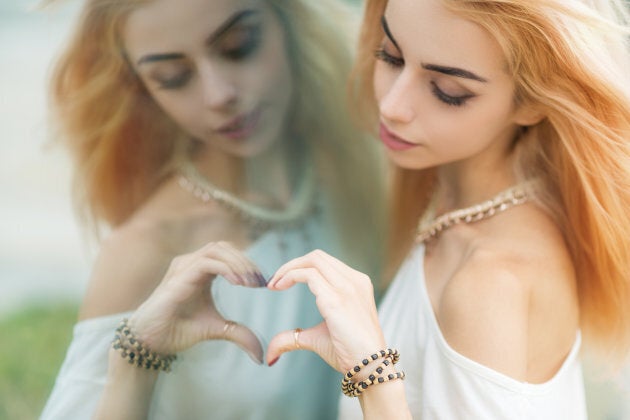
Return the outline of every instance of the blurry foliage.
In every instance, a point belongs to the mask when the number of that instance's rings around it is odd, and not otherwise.
[[[60,304],[55,306],[39,306],[26,308],[0,319],[0,419],[34,419],[38,418],[49,395],[71,339],[72,329],[77,317],[77,305]]]

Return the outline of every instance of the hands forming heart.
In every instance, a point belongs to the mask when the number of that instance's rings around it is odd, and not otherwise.
[[[138,308],[129,321],[129,325],[138,337],[152,350],[161,354],[174,354],[189,348],[198,342],[215,339],[233,341],[257,363],[263,362],[263,348],[257,336],[246,326],[225,319],[216,308],[210,286],[218,274],[234,285],[249,287],[267,287],[271,290],[283,291],[299,283],[305,283],[316,298],[316,303],[324,321],[316,326],[303,330],[290,330],[279,333],[271,341],[267,350],[267,362],[271,367],[283,353],[295,350],[309,350],[315,352],[334,368],[341,372],[347,371],[367,354],[386,347],[378,319],[372,284],[368,276],[353,269],[322,251],[315,251],[285,263],[267,283],[257,267],[243,253],[226,242],[210,243],[195,252],[174,258],[162,281],[149,298]]]

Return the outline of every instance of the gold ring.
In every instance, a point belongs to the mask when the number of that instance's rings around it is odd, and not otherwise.
[[[299,342],[299,335],[303,330],[300,328],[296,328],[294,331],[294,344],[296,349],[300,349],[301,348]]]
[[[232,332],[235,328],[237,324],[235,321],[230,320],[226,320],[223,329],[222,336],[223,338],[227,338],[227,335]]]

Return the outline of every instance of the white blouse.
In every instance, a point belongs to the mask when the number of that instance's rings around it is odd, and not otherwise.
[[[578,332],[572,349],[559,370],[551,380],[541,384],[532,384],[518,381],[467,358],[452,349],[442,335],[429,299],[424,280],[424,245],[418,245],[403,264],[379,308],[379,318],[388,344],[400,350],[401,358],[396,367],[406,373],[405,384],[406,397],[414,419],[482,419],[557,420],[562,419],[581,420],[587,418],[582,371],[579,355],[581,336]],[[341,397],[339,418],[346,420],[363,418],[357,398]]]

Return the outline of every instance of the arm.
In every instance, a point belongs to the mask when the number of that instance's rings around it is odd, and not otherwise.
[[[147,419],[152,395],[159,374],[157,371],[140,369],[130,365],[116,352],[110,348],[107,380],[93,419]]]

